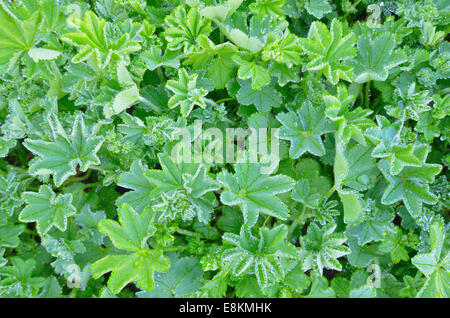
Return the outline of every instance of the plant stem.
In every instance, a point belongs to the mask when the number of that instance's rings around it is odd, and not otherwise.
[[[69,179],[66,185],[73,184],[71,183],[81,182],[89,178],[92,172],[92,170],[88,170],[86,174],[82,176],[78,177],[73,177]]]
[[[359,0],[355,2],[349,9],[343,17],[343,19],[347,19],[346,18],[350,13],[350,11],[353,11],[351,10],[357,7],[361,1],[362,0]]]
[[[373,104],[375,109],[375,110],[374,114],[376,115],[380,112],[383,107],[382,108],[383,104],[379,102],[381,101],[381,95],[379,95]]]
[[[290,226],[288,230],[288,241],[290,240],[295,229],[300,222],[301,222],[305,212],[306,212],[306,205],[303,205],[303,208],[300,214],[299,215],[293,222]]]
[[[27,228],[25,228],[24,227],[23,232],[33,236],[35,235],[35,232],[34,231]]]
[[[363,86],[364,86],[363,84],[359,84],[359,96],[360,106],[363,107],[364,105],[364,101]]]
[[[172,251],[176,251],[183,250],[187,249],[187,246],[176,246],[178,247],[165,248],[163,249],[165,252]]]
[[[365,100],[365,107],[368,108],[370,107],[370,87],[371,81],[369,81],[366,83]]]
[[[166,80],[163,72],[162,71],[162,67],[158,67],[157,69],[157,73],[159,78],[162,83],[166,83]]]
[[[234,98],[224,98],[222,99],[221,99],[217,101],[216,100],[216,104],[218,104],[222,102],[234,100]]]
[[[203,238],[203,236],[199,234],[185,229],[180,229],[179,227],[176,232],[180,234],[193,237],[202,238]]]
[[[266,224],[270,218],[270,215],[268,215],[264,221],[262,227],[265,227]]]
[[[335,186],[333,186],[326,195],[325,198],[327,199],[334,193],[336,189],[335,190]]]
[[[83,190],[87,188],[91,188],[96,186],[104,184],[101,182],[94,182],[96,183],[92,183],[86,184],[77,189],[77,191],[79,191]]]

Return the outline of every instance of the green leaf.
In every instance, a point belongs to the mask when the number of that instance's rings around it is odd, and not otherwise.
[[[298,38],[293,34],[287,31],[284,32],[283,37],[279,38],[272,42],[267,45],[262,53],[263,60],[271,60],[281,64],[281,63],[285,64],[289,68],[295,65],[299,65],[301,62],[301,50],[298,43]]]
[[[53,50],[41,48],[32,48],[28,51],[28,55],[32,58],[34,62],[38,62],[42,60],[53,60],[60,56],[61,52]]]
[[[151,195],[153,199],[161,199],[162,203],[158,205],[158,210],[162,210],[161,219],[167,218],[174,219],[180,216],[184,220],[191,220],[195,215],[200,222],[207,223],[211,218],[216,201],[211,191],[219,190],[219,184],[207,175],[207,167],[196,163],[176,162],[166,154],[159,154],[159,161],[163,170],[148,170],[144,173],[148,180],[156,186],[152,191]]]
[[[57,298],[62,296],[62,288],[59,284],[57,279],[54,277],[50,278],[47,283],[44,287],[42,291],[39,295],[40,298]]]
[[[361,192],[373,187],[379,173],[376,165],[376,161],[371,157],[372,150],[373,148],[369,146],[365,147],[355,144],[342,148],[341,146],[337,146],[334,168],[335,186],[339,192]]]
[[[342,266],[337,259],[350,253],[350,249],[344,245],[347,239],[342,233],[333,233],[336,228],[336,224],[328,224],[321,228],[317,224],[313,223],[308,226],[308,231],[306,235],[300,238],[302,249],[301,253],[302,265],[302,269],[305,271],[312,269],[317,270],[322,275],[324,268],[331,269],[339,271],[342,270]]]
[[[254,90],[251,86],[249,81],[239,81],[240,88],[236,96],[237,100],[243,105],[254,105],[259,112],[265,113],[270,111],[272,107],[279,107],[282,101],[282,96],[275,88],[270,86],[266,86],[258,90]]]
[[[336,297],[341,298],[349,298],[350,288],[350,281],[347,279],[340,277],[334,277],[332,281],[331,282],[331,286],[336,295]]]
[[[430,104],[432,101],[432,96],[428,90],[423,90],[417,87],[417,84],[411,74],[403,73],[392,82],[395,88],[393,96],[393,100],[391,104],[386,106],[387,114],[403,121],[411,118],[417,121],[421,113],[431,110]]]
[[[375,298],[376,294],[376,290],[375,288],[371,286],[364,285],[360,287],[352,290],[351,290],[349,295],[351,299],[352,298]]]
[[[422,209],[423,203],[432,204],[437,203],[437,198],[430,190],[428,184],[434,181],[435,176],[441,171],[442,167],[438,164],[427,164],[425,161],[429,151],[429,147],[416,148],[416,154],[422,162],[421,167],[405,167],[399,174],[394,176],[390,174],[388,160],[384,159],[379,162],[378,167],[390,184],[385,190],[382,199],[382,203],[386,205],[390,205],[400,201],[404,203],[411,216],[415,219],[420,218],[423,212]]]
[[[18,256],[10,258],[11,265],[0,268],[0,277],[2,277],[2,284],[0,288],[0,295],[7,298],[18,297],[24,298],[27,297],[36,297],[39,292],[46,284],[46,279],[43,277],[36,277],[32,274],[35,272],[36,261],[33,259],[24,260]]]
[[[321,137],[324,134],[334,131],[334,124],[326,119],[323,107],[316,108],[309,102],[304,102],[299,110],[286,113],[281,113],[276,116],[277,119],[282,125],[279,136],[280,139],[289,140],[291,144],[289,152],[289,156],[294,159],[301,157],[306,151],[316,156],[323,156],[325,153],[325,149]]]
[[[71,59],[75,63],[79,63],[85,61],[90,61],[92,65],[102,69],[108,67],[114,69],[118,62],[130,60],[128,55],[141,49],[139,42],[137,41],[138,37],[131,38],[131,33],[123,32],[118,31],[118,36],[113,37],[111,30],[112,27],[110,23],[100,18],[93,11],[87,11],[82,19],[73,17],[69,18],[71,22],[72,26],[76,28],[77,32],[68,33],[63,36],[62,40],[70,44],[80,48],[79,52]],[[140,27],[132,32],[140,34],[142,27]]]
[[[280,64],[275,62],[273,64],[271,72],[278,80],[278,84],[282,87],[286,85],[287,83],[291,82],[296,83],[300,81],[300,78],[298,74],[299,73],[297,68],[295,67],[289,68],[284,64]]]
[[[322,19],[324,15],[331,12],[332,10],[331,6],[327,0],[307,0],[306,2],[306,6],[305,6],[308,13],[312,15],[318,19]]]
[[[311,288],[309,294],[304,297],[309,298],[334,298],[335,294],[332,288],[329,287],[329,283],[327,279],[325,277],[318,275],[320,274],[313,273],[311,278],[312,282]]]
[[[106,218],[105,212],[101,211],[97,211],[93,212],[88,204],[81,209],[80,213],[75,216],[76,223],[81,227],[80,231],[80,235],[87,240],[91,240],[97,244],[103,244],[103,236],[97,229],[97,224],[102,220]]]
[[[244,59],[238,55],[233,55],[233,61],[239,65],[238,73],[238,77],[243,80],[250,79],[251,81],[251,90],[258,90],[262,87],[269,85],[271,81],[270,72],[268,69],[254,61],[248,61]]]
[[[3,225],[0,225],[0,247],[8,247],[12,248],[16,247],[20,244],[20,240],[19,235],[23,232],[25,227],[22,225],[7,224]]]
[[[197,80],[198,76],[197,74],[189,75],[185,69],[181,68],[178,72],[178,81],[172,80],[167,81],[166,87],[175,94],[169,99],[168,104],[170,108],[180,107],[181,114],[185,117],[188,116],[195,106],[198,106],[202,108],[205,108],[208,101],[205,97],[207,95],[207,91],[203,88],[197,86]]]
[[[262,298],[264,295],[262,290],[258,283],[258,281],[256,277],[248,276],[240,279],[236,286],[236,296],[242,298]]]
[[[2,248],[0,250],[0,268],[2,268],[7,262],[7,261],[4,257],[5,250],[6,249]]]
[[[0,3],[0,19],[2,22],[0,29],[0,42],[1,46],[0,53],[0,64],[10,63],[12,59],[17,60],[18,57],[25,52],[30,50],[34,45],[41,21],[41,17],[40,12],[36,12],[33,16],[26,20],[22,20],[19,16],[12,12],[5,2],[2,0]]]
[[[250,228],[244,225],[241,229],[239,236],[231,233],[224,233],[223,240],[236,247],[226,250],[223,254],[223,261],[231,266],[232,275],[237,277],[254,273],[259,286],[263,288],[274,282],[281,280],[285,274],[285,270],[281,262],[283,258],[295,259],[298,258],[298,251],[296,247],[286,241],[288,230],[285,225],[280,225],[272,229],[262,228],[259,229],[259,238],[255,237],[251,232]]]
[[[257,221],[260,212],[284,220],[289,216],[289,208],[275,195],[286,192],[292,189],[294,182],[291,178],[283,175],[269,176],[261,173],[262,164],[252,163],[247,162],[237,163],[234,165],[235,175],[232,174],[225,170],[217,175],[217,181],[225,188],[220,197],[223,204],[233,206],[238,205],[241,209],[244,219],[246,225],[253,226]]]
[[[232,77],[237,67],[232,59],[232,57],[237,51],[236,47],[230,43],[227,42],[222,44],[216,45],[208,38],[203,35],[200,35],[198,41],[202,48],[201,50],[190,53],[187,63],[192,64],[197,69],[207,68],[206,74],[214,83],[216,89],[224,88],[226,84]]]
[[[359,268],[365,268],[371,263],[379,257],[379,252],[377,252],[373,245],[369,244],[363,246],[359,246],[356,237],[349,236],[347,242],[351,252],[347,257],[350,264]]]
[[[166,272],[170,267],[170,260],[158,249],[149,249],[147,245],[148,238],[154,233],[155,229],[152,224],[152,214],[148,208],[140,215],[129,206],[123,203],[118,212],[120,224],[115,221],[109,220],[101,220],[98,225],[100,231],[109,237],[116,248],[127,251],[129,253],[116,255],[109,255],[95,262],[91,267],[91,272],[94,278],[98,278],[108,272],[112,272],[108,282],[108,287],[113,294],[117,294],[128,284],[135,281],[139,287],[147,291],[151,291],[155,287],[154,272]]]
[[[238,209],[237,208],[233,208],[229,206],[224,206],[223,208],[222,215],[218,218],[217,223],[219,228],[225,232],[239,233],[241,227],[244,223],[242,215]]]
[[[85,126],[83,116],[79,115],[75,119],[70,137],[69,138],[63,130],[58,131],[57,135],[52,142],[29,139],[25,140],[23,144],[30,151],[39,156],[39,159],[35,161],[30,165],[29,170],[31,174],[40,175],[49,173],[53,175],[55,185],[58,187],[71,176],[77,173],[77,166],[81,172],[85,172],[92,166],[101,164],[97,152],[103,144],[104,137],[89,135]]]
[[[202,288],[203,295],[206,295],[210,297],[224,297],[227,291],[228,283],[228,277],[227,272],[223,271],[221,271],[215,275],[212,279],[205,284]]]
[[[280,33],[286,29],[288,25],[285,21],[273,18],[269,15],[262,17],[252,16],[249,21],[249,25],[247,25],[246,12],[236,12],[235,14],[224,21],[215,21],[222,33],[238,47],[246,51],[239,55],[245,56],[249,53],[254,56],[263,49],[267,41],[270,41],[269,37],[274,33],[281,35]]]
[[[117,205],[119,206],[125,203],[129,204],[135,210],[140,213],[147,207],[151,205],[152,201],[151,193],[155,187],[147,178],[144,173],[147,169],[143,164],[141,160],[138,159],[132,163],[131,167],[129,172],[126,172],[120,175],[118,181],[118,185],[125,188],[133,190],[122,195],[117,201]]]
[[[337,132],[336,136],[339,142],[340,143],[347,144],[352,139],[364,146],[366,146],[366,141],[364,135],[364,131],[374,125],[372,121],[366,117],[372,114],[372,110],[364,109],[359,107],[350,111],[351,104],[354,99],[353,95],[349,95],[345,86],[341,85],[337,87],[337,96],[329,95],[327,94],[322,97],[326,105],[325,112],[327,117],[337,125]]]
[[[11,149],[15,147],[17,143],[17,141],[12,139],[7,139],[3,137],[0,137],[0,158],[3,158],[7,156]]]
[[[386,209],[380,209],[376,207],[371,212],[369,216],[361,223],[356,225],[349,228],[348,234],[357,238],[358,244],[361,246],[373,241],[381,241],[385,238],[385,234],[391,224],[394,217],[392,210]]]
[[[19,219],[23,222],[37,222],[37,230],[40,236],[45,235],[53,226],[57,228],[61,231],[65,231],[67,227],[67,218],[73,215],[77,212],[76,208],[72,205],[72,194],[60,194],[56,195],[54,191],[47,185],[43,185],[39,188],[39,192],[25,192],[22,194],[22,198],[27,204],[20,214]]]
[[[20,210],[24,202],[20,199],[20,195],[28,184],[29,178],[25,175],[24,175],[22,170],[11,169],[6,176],[0,175],[0,225],[4,224],[2,219],[13,215]]]
[[[409,256],[407,251],[405,248],[405,237],[399,227],[396,227],[386,232],[386,235],[382,243],[378,247],[379,251],[386,253],[390,253],[391,260],[395,263],[394,264],[398,263],[402,260],[407,261],[409,260]]]
[[[170,298],[174,297],[177,298],[186,297],[200,289],[202,285],[202,279],[203,273],[199,263],[195,258],[177,258],[175,254],[171,254],[167,256],[170,260],[171,266],[167,272],[163,273],[155,273],[155,288],[150,292],[141,292],[137,293],[140,298]]]
[[[134,85],[131,86],[119,92],[115,97],[112,104],[113,114],[118,114],[130,107],[138,101],[140,96],[139,89]],[[106,116],[109,117],[111,116]]]
[[[370,128],[365,131],[365,135],[369,137],[376,145],[372,152],[372,156],[375,158],[388,158],[389,162],[390,174],[397,175],[405,167],[420,167],[421,162],[414,153],[414,145],[406,145],[401,142],[400,134],[401,128],[401,123],[399,122],[392,123],[383,116],[379,115],[376,117],[378,126]]]
[[[286,0],[257,0],[257,1],[251,4],[250,4],[249,8],[251,12],[260,17],[265,17],[263,16],[271,15],[275,17],[280,16],[284,16],[284,12],[282,9]]]
[[[283,281],[283,283],[293,290],[298,293],[301,293],[302,291],[307,289],[310,284],[310,282],[309,278],[304,272],[300,264],[298,264],[291,270],[287,273]]]
[[[343,205],[344,213],[344,221],[349,224],[357,220],[362,211],[361,197],[356,193],[352,192],[341,192],[343,191],[339,192],[338,193],[341,201]]]
[[[372,39],[369,35],[364,34],[359,37],[357,43],[357,55],[352,65],[354,68],[354,81],[358,83],[364,83],[372,80],[377,81],[385,81],[389,75],[389,71],[395,67],[407,61],[407,59],[404,53],[400,51],[394,51],[395,45],[395,35],[385,32]]]
[[[356,52],[354,46],[356,38],[353,32],[346,30],[345,35],[342,23],[336,19],[332,19],[330,31],[321,21],[316,21],[311,24],[307,38],[301,38],[299,43],[304,52],[309,56],[310,62],[306,64],[305,69],[311,71],[317,71],[324,75],[332,85],[337,85],[340,79],[348,81],[352,81],[353,77],[352,73],[352,69],[349,65],[345,64],[347,60],[355,56]]]
[[[140,55],[141,59],[142,59],[148,68],[148,69],[152,71],[159,67],[169,67],[173,68],[178,69],[180,64],[178,60],[179,56],[177,51],[169,51],[171,50],[166,51],[164,55],[162,55],[161,50],[156,46],[151,46],[148,50]]]
[[[430,228],[430,244],[431,246],[430,253],[420,254],[416,255],[412,260],[412,263],[425,275],[426,279],[424,284],[418,292],[416,297],[427,298],[448,298],[450,294],[450,252],[444,245],[445,234],[442,225],[435,221]]]
[[[165,19],[165,23],[167,26],[164,31],[165,40],[168,42],[169,49],[174,50],[182,49],[185,53],[189,53],[195,50],[197,45],[196,45],[198,38],[202,35],[208,36],[212,30],[210,20],[203,18],[200,14],[197,7],[193,7],[187,13],[185,7],[179,6],[169,15]]]
[[[312,159],[308,158],[300,160],[296,167],[296,176],[298,180],[292,192],[292,199],[300,202],[311,208],[319,208],[321,201],[326,195],[331,188],[330,181],[327,177],[320,175],[320,164]]]
[[[244,0],[230,0],[225,3],[219,5],[213,6],[207,6],[204,8],[200,10],[201,15],[213,20],[223,21],[233,13],[234,13],[236,9],[240,6],[243,1]]]

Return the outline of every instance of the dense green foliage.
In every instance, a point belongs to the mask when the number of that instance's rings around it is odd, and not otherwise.
[[[449,0],[405,0],[377,2],[365,0],[0,0],[0,297],[450,297],[449,155],[450,123],[450,45],[447,40],[450,22]],[[271,168],[259,152],[255,164],[250,158],[251,139],[225,140],[222,145],[234,145],[233,153],[245,152],[238,162],[221,161],[194,152],[195,162],[180,162],[171,154],[179,139],[175,134],[182,127],[196,134],[199,119],[203,129],[212,128],[224,133],[228,128],[259,129],[256,145],[279,150],[279,158]],[[279,128],[279,136],[259,133],[265,129]],[[203,138],[196,147],[203,149],[213,144]]]

